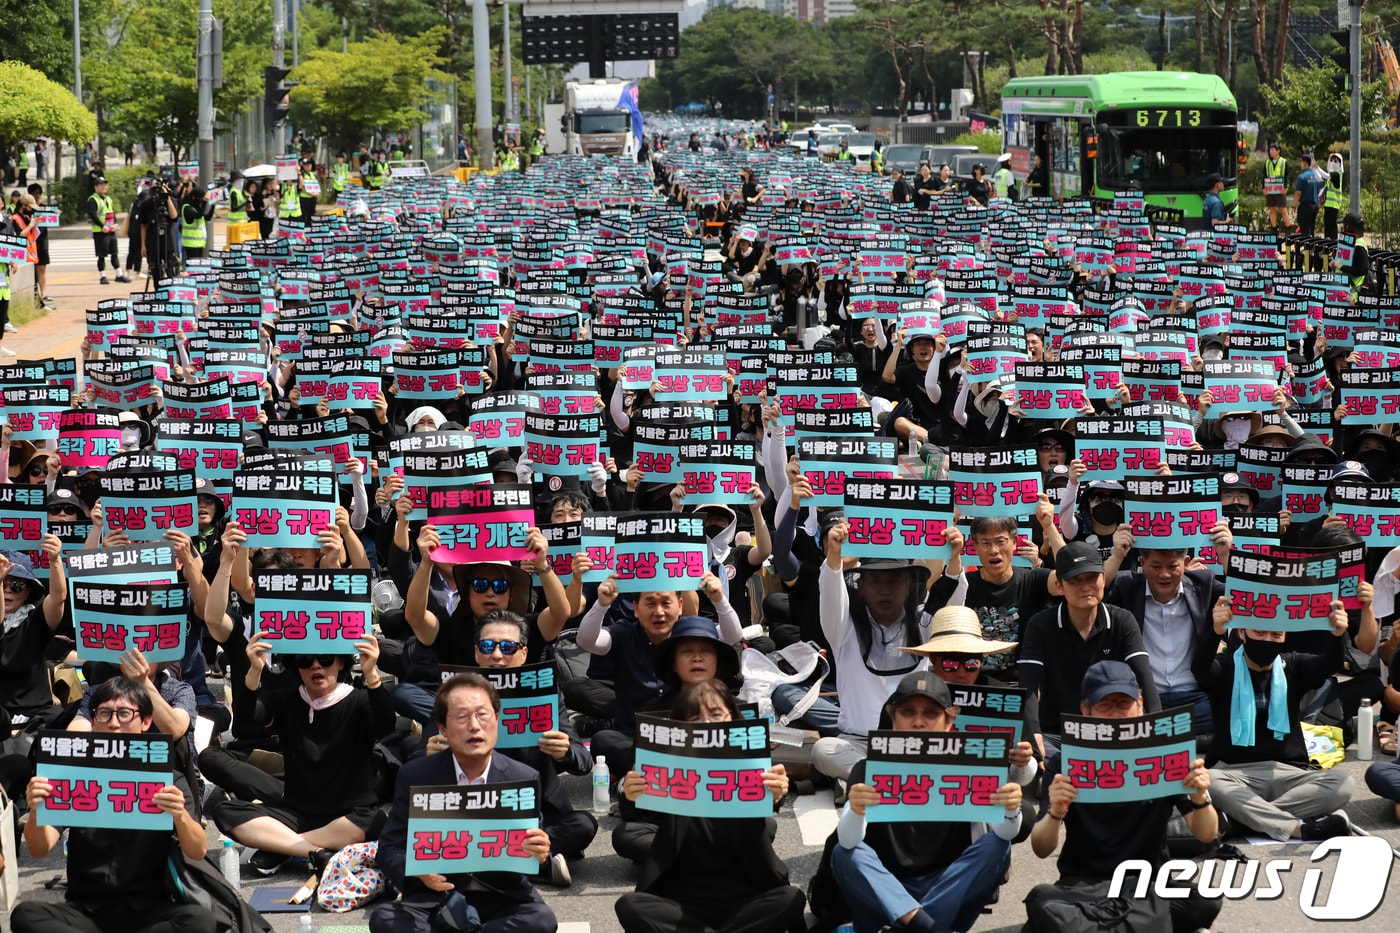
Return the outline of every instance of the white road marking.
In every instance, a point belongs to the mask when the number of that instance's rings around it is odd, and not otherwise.
[[[828,788],[814,794],[799,796],[794,803],[794,812],[804,845],[820,847],[837,825],[841,812],[833,806],[833,792]]]

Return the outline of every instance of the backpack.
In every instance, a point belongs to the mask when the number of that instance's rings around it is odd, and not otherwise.
[[[265,918],[241,898],[240,893],[223,876],[217,865],[208,857],[197,860],[187,858],[176,841],[167,860],[167,891],[176,903],[193,905],[203,908],[214,915],[221,929],[232,933],[272,933],[273,929]]]

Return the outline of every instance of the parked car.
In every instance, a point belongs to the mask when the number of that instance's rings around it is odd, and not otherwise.
[[[887,146],[883,149],[884,163],[884,174],[889,175],[896,170],[900,170],[907,176],[911,176],[916,172],[921,161],[928,161],[932,147],[918,144],[895,144]]]

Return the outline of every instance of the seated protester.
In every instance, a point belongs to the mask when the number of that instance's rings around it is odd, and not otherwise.
[[[0,551],[0,585],[3,589],[4,622],[0,637],[0,705],[9,715],[14,726],[34,719],[47,726],[63,712],[53,701],[45,655],[54,634],[63,622],[67,593],[66,575],[60,556],[62,545],[56,535],[44,535],[41,546],[50,563],[49,585],[40,581],[33,571],[29,557],[17,551]]]
[[[552,643],[572,615],[571,593],[560,581],[548,559],[548,543],[537,528],[531,528],[525,546],[534,554],[548,606],[540,613],[527,614],[531,592],[530,573],[505,562],[483,562],[449,565],[455,592],[460,594],[449,617],[440,617],[429,606],[430,579],[443,568],[436,569],[430,555],[441,541],[433,525],[424,525],[416,540],[422,558],[405,598],[405,619],[413,631],[418,647],[431,650],[426,655],[415,652],[402,681],[394,688],[394,709],[424,725],[430,725],[433,692],[440,681],[437,664],[469,666],[474,663],[473,633],[481,617],[495,609],[507,609],[526,616],[529,623],[528,660],[539,661],[546,646]],[[572,593],[581,600],[582,573],[575,573]]]
[[[123,653],[118,676],[140,685],[149,695],[152,707],[153,732],[168,734],[176,741],[183,740],[188,762],[193,762],[195,754],[193,722],[198,714],[193,689],[174,675],[179,670],[179,661],[173,661],[151,664],[134,645]],[[75,732],[92,731],[91,702],[92,693],[90,691],[80,702],[76,713],[68,728]],[[111,664],[100,667],[111,669]]]
[[[1396,481],[1397,472],[1400,468],[1400,441],[1378,429],[1367,429],[1359,432],[1348,446],[1346,459],[1360,462],[1375,481],[1379,483],[1391,483]]]
[[[1121,661],[1129,665],[1136,674],[1148,713],[1162,709],[1143,638],[1135,619],[1124,609],[1104,603],[1104,566],[1095,548],[1087,542],[1077,541],[1065,545],[1056,556],[1056,574],[1065,599],[1062,605],[1040,612],[1028,621],[1021,647],[1018,669],[1019,684],[1038,697],[1035,733],[1045,756],[1057,749],[1062,715],[1076,710],[1079,687],[1090,665],[1101,660]]]
[[[753,543],[734,545],[739,523],[734,509],[720,504],[701,504],[694,506],[693,511],[704,514],[708,569],[719,580],[726,597],[734,596],[730,603],[738,616],[742,627],[747,627],[752,619],[747,589],[748,582],[772,553],[772,543],[766,520],[761,510],[765,497],[758,483],[751,487],[750,512],[754,530]],[[711,619],[716,617],[715,609],[705,598],[699,601],[699,614]]]
[[[621,895],[614,908],[625,933],[802,933],[807,929],[804,920],[805,898],[801,889],[790,884],[788,869],[772,848],[777,826],[771,818],[727,819],[654,814],[658,824],[655,838],[642,861],[636,891]],[[671,719],[689,722],[720,723],[743,719],[728,687],[716,679],[685,685],[670,710]],[[763,774],[763,784],[772,795],[775,810],[787,793],[789,785],[784,766],[779,763]],[[642,796],[646,786],[642,775],[629,769],[621,786],[627,801],[634,803]]]
[[[942,404],[945,389],[952,387],[949,372],[958,355],[948,356],[946,337],[919,333],[908,336],[903,328],[898,328],[892,350],[886,359],[881,375],[883,382],[897,388],[904,401],[888,416],[894,420],[893,433],[904,441],[912,438],[918,443],[952,443],[961,439],[961,430],[948,413],[950,406]],[[902,357],[907,338],[909,352],[907,361]]]
[[[1361,582],[1357,594],[1358,608],[1347,610],[1348,628],[1343,645],[1344,661],[1342,670],[1327,680],[1303,710],[1303,718],[1309,719],[1333,699],[1339,700],[1346,745],[1354,739],[1352,725],[1362,700],[1378,703],[1384,694],[1381,666],[1378,619],[1373,607],[1375,588],[1371,583]],[[1339,519],[1323,524],[1313,540],[1312,547],[1318,550],[1363,546],[1363,539]],[[1292,632],[1287,638],[1288,650],[1306,654],[1327,654],[1331,646],[1329,633],[1320,631]],[[1380,578],[1368,570],[1365,575]]]
[[[868,731],[877,727],[882,707],[879,698],[892,692],[905,674],[927,669],[925,658],[912,658],[901,649],[926,642],[932,617],[921,611],[930,574],[928,568],[906,560],[862,558],[856,566],[855,601],[845,580],[841,550],[850,530],[844,518],[826,534],[826,558],[820,573],[820,607],[822,627],[832,648],[838,687],[838,736],[820,738],[813,747],[813,764],[823,773],[844,782],[853,765],[865,757]],[[819,699],[813,709],[831,704]]]
[[[1214,606],[1212,636],[1198,644],[1195,665],[1196,679],[1209,695],[1217,725],[1208,755],[1216,807],[1232,821],[1281,842],[1291,839],[1318,840],[1349,833],[1349,821],[1341,809],[1350,799],[1354,786],[1351,776],[1338,770],[1311,769],[1299,715],[1303,696],[1342,669],[1348,616],[1339,599],[1332,603],[1330,644],[1325,654],[1285,651],[1285,633],[1245,628],[1239,631],[1241,643],[1218,654],[1218,646],[1233,615],[1229,601],[1223,597]]]
[[[857,933],[907,929],[916,933],[969,930],[994,897],[1011,864],[1011,844],[1022,828],[1021,785],[1010,779],[991,794],[991,802],[1005,807],[1005,817],[992,823],[915,822],[866,824],[867,809],[880,804],[882,794],[865,782],[867,763],[863,759],[852,767],[847,801],[836,830],[838,845],[831,850],[831,869],[838,888],[851,911]],[[958,709],[952,705],[948,683],[928,670],[905,675],[885,702],[878,728],[906,731],[953,732]]]
[[[245,652],[250,664],[245,679],[246,692],[235,703],[235,716],[278,727],[285,764],[285,790],[277,805],[225,800],[212,805],[210,815],[224,834],[258,851],[249,863],[262,874],[273,874],[291,856],[305,857],[319,875],[333,853],[347,845],[375,838],[382,818],[375,792],[372,750],[376,740],[394,729],[393,703],[377,672],[378,642],[372,637],[355,642],[365,686],[358,689],[350,685],[350,660],[342,656],[300,655],[286,658],[297,667],[302,684],[295,689],[263,689],[262,680],[271,646],[259,631],[248,641]]]
[[[1163,709],[1193,704],[1196,734],[1207,735],[1214,729],[1208,697],[1198,686],[1192,668],[1197,641],[1209,638],[1215,602],[1225,593],[1223,579],[1207,569],[1186,570],[1191,557],[1186,549],[1138,549],[1138,570],[1117,570],[1122,557],[1134,550],[1135,538],[1125,525],[1115,535],[1115,552],[1105,564],[1105,575],[1112,581],[1105,592],[1104,601],[1128,611],[1139,625]],[[1218,522],[1211,530],[1219,565],[1228,567],[1228,553],[1233,540],[1227,522]]]
[[[69,828],[66,848],[67,886],[63,903],[28,901],[17,904],[9,920],[12,933],[49,933],[53,931],[77,931],[81,933],[215,933],[220,927],[213,913],[192,904],[175,904],[167,890],[172,838],[186,860],[203,860],[207,852],[207,836],[197,814],[196,801],[182,774],[176,771],[173,781],[157,791],[152,802],[173,818],[173,831],[90,828]],[[140,735],[153,726],[151,694],[144,686],[117,676],[99,685],[90,697],[94,728],[98,733]],[[41,825],[33,818],[54,789],[50,781],[42,772],[29,780],[25,798],[32,817],[24,823],[23,837],[29,855],[40,860],[61,842],[62,829]]]
[[[1004,687],[1009,685],[993,678],[985,669],[985,661],[992,655],[1011,650],[1015,644],[986,639],[975,612],[967,607],[947,606],[933,614],[928,641],[915,648],[905,648],[906,652],[927,658],[929,670],[955,689],[960,685]],[[1030,784],[1039,772],[1032,744],[1023,738],[1010,752],[1011,778],[1023,786]],[[1032,735],[1034,703],[1024,704],[1023,737]]]
[[[970,530],[980,566],[969,570],[963,566],[964,537],[956,527],[946,528],[945,535],[953,555],[930,590],[926,611],[936,611],[944,606],[965,606],[975,611],[986,637],[1010,643],[1013,647],[1022,640],[1025,621],[1050,605],[1061,592],[1053,570],[1042,567],[1039,550],[1032,543],[1017,549],[1019,519],[1014,516],[983,516],[972,519]],[[1054,553],[1065,543],[1054,526],[1053,513],[1049,501],[1038,504],[1035,514]],[[1012,654],[985,657],[983,665],[987,671],[1013,676],[1016,657]],[[1015,555],[1030,559],[1031,567],[1013,566]]]
[[[637,712],[657,712],[672,708],[680,694],[692,686],[715,681],[734,687],[739,679],[739,658],[735,649],[720,638],[716,623],[700,616],[682,616],[672,628],[669,636],[660,644],[657,654],[657,665],[666,684],[661,694],[654,700],[646,702]],[[633,862],[641,862],[650,850],[657,826],[653,813],[636,809],[628,802],[619,804],[619,813],[623,821],[615,828],[612,838],[614,851]]]
[[[275,726],[238,714],[251,708],[245,701],[246,677],[251,666],[245,650],[254,627],[253,574],[259,570],[294,570],[297,566],[290,555],[280,550],[258,549],[250,555],[245,534],[238,522],[228,522],[221,537],[219,565],[210,587],[204,612],[211,638],[224,649],[227,665],[227,681],[232,700],[232,740],[228,745],[210,744],[197,757],[200,773],[226,795],[242,800],[276,804],[283,795],[281,745]],[[294,690],[301,684],[295,665],[287,665],[278,670],[264,670],[264,687]],[[240,593],[239,610],[230,609],[231,581],[237,575],[249,587]],[[251,762],[267,762],[276,774]]]
[[[1087,469],[1083,462],[1076,459],[1070,463],[1070,478],[1059,504],[1060,529],[1066,541],[1086,541],[1095,546],[1102,560],[1108,559],[1114,551],[1113,537],[1123,520],[1125,513],[1125,488],[1117,480],[1096,480],[1085,484],[1085,507],[1082,514],[1076,513],[1078,501],[1078,482]],[[1136,555],[1130,553],[1125,560],[1136,560]]]
[[[495,751],[501,702],[493,685],[480,675],[460,672],[443,683],[436,696],[433,720],[448,746],[448,752],[405,763],[398,772],[391,811],[379,840],[377,865],[403,898],[374,908],[369,923],[370,933],[425,933],[446,928],[494,933],[517,931],[552,933],[558,928],[555,916],[538,894],[527,875],[509,872],[485,872],[476,874],[405,876],[410,795],[413,787],[540,780],[544,776],[529,766]],[[550,858],[550,840],[544,829],[527,829],[523,848],[544,865]],[[443,926],[449,917],[453,926]]]
[[[595,757],[605,757],[614,781],[631,769],[633,752],[636,712],[654,707],[666,688],[660,645],[668,638],[682,616],[686,600],[675,591],[656,591],[639,593],[629,616],[604,628],[603,620],[619,597],[615,575],[599,585],[596,603],[585,613],[578,630],[577,643],[591,654],[614,657],[617,704],[615,728],[594,733],[591,748]],[[737,645],[742,636],[738,619],[714,574],[706,573],[701,580],[701,592],[716,606],[719,638],[726,645]]]
[[[1047,859],[1063,843],[1057,863],[1060,878],[1055,885],[1036,885],[1026,898],[1028,921],[1022,933],[1060,933],[1065,902],[1085,904],[1105,898],[1118,865],[1129,860],[1144,860],[1156,869],[1167,861],[1167,827],[1173,813],[1181,813],[1193,836],[1202,843],[1213,842],[1220,828],[1212,800],[1213,773],[1206,769],[1204,760],[1198,758],[1182,782],[1183,794],[1146,801],[1089,804],[1076,802],[1077,790],[1061,769],[1060,757],[1057,753],[1046,761],[1051,778],[1041,799],[1042,813],[1030,836],[1035,856]],[[1120,661],[1106,660],[1090,665],[1083,677],[1079,703],[1080,714],[1107,720],[1136,717],[1146,714],[1135,671]],[[1131,899],[1133,925],[1104,926],[1100,929],[1187,932],[1208,928],[1220,910],[1220,902],[1204,900],[1193,888],[1190,896],[1166,901],[1151,895],[1145,900]]]
[[[1358,461],[1341,461],[1334,466],[1330,481],[1323,497],[1328,508],[1322,513],[1305,521],[1292,521],[1282,536],[1282,545],[1287,548],[1315,548],[1314,540],[1329,521],[1334,488],[1338,485],[1371,485],[1373,480],[1366,468]]]
[[[588,775],[593,767],[593,759],[570,723],[561,700],[559,706],[560,716],[555,728],[541,734],[536,748],[501,748],[501,754],[531,766],[539,773],[541,826],[549,837],[551,857],[541,868],[541,880],[562,887],[572,883],[568,860],[581,858],[598,831],[598,823],[590,813],[573,810],[568,794],[558,779],[558,774]],[[484,616],[476,631],[476,666],[481,668],[510,669],[525,666],[528,624],[523,616],[506,610],[493,610]],[[427,750],[432,754],[449,748],[448,740],[439,733],[428,739]]]

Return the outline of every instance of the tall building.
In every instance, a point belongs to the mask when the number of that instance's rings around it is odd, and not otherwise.
[[[842,17],[854,14],[855,8],[853,0],[782,0],[782,11],[784,15],[797,19],[821,24]]]

